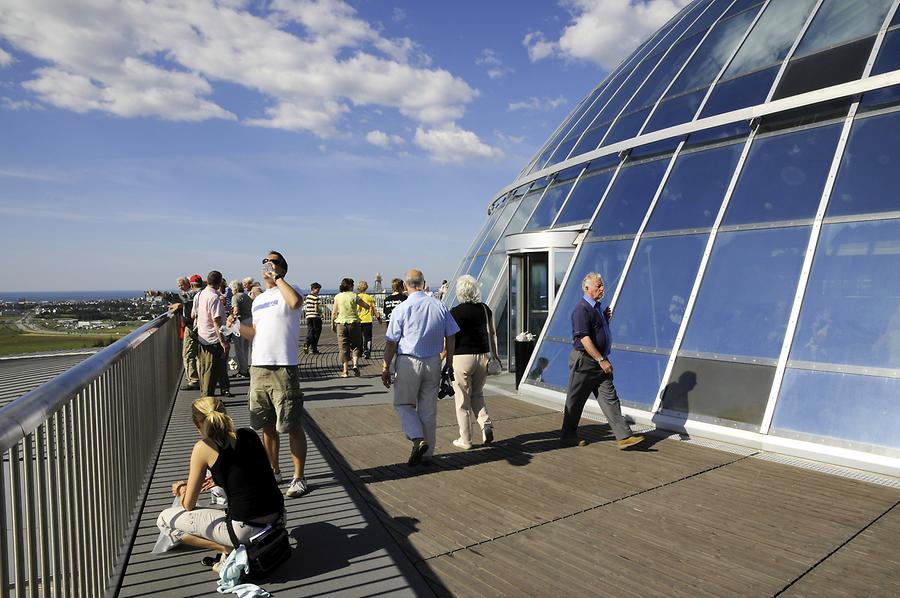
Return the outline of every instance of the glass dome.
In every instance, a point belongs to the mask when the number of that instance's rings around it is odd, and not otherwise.
[[[892,471],[900,462],[900,278],[900,31],[900,13],[894,0],[695,0],[646,41],[578,104],[514,181],[491,202],[487,221],[456,273],[479,277],[487,301],[502,314],[502,334],[513,335],[517,313],[509,237],[521,233],[577,231],[573,258],[565,262],[557,289],[551,283],[549,313],[523,380],[525,390],[564,400],[571,344],[570,311],[582,294],[579,283],[587,272],[600,271],[608,285],[604,302],[612,305],[613,360],[620,399],[637,418],[675,429],[691,426],[798,451],[872,462]]]

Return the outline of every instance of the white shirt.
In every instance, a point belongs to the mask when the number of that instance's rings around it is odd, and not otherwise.
[[[252,309],[255,334],[252,343],[252,366],[293,366],[298,364],[298,356],[301,308],[291,309],[284,300],[280,291],[276,286],[263,292],[253,300]],[[302,294],[299,287],[291,285],[300,296],[302,302]]]

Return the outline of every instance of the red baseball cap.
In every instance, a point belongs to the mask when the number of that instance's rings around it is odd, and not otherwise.
[[[201,283],[202,281],[202,277],[198,274],[194,274],[189,278],[190,283]]]

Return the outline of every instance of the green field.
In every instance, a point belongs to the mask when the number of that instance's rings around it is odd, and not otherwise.
[[[97,333],[93,334],[52,334],[24,333],[11,324],[3,322],[0,326],[0,356],[21,353],[41,352],[70,349],[102,347],[108,345],[122,337],[124,334]]]

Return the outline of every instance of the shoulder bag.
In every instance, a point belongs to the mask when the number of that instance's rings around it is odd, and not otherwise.
[[[486,328],[489,350],[491,353],[487,368],[487,373],[489,376],[498,375],[503,372],[503,368],[502,363],[498,357],[493,353],[490,340],[491,338],[491,319],[487,311],[485,304],[482,304],[486,319]]]
[[[245,523],[254,527],[265,526],[262,530],[255,534],[244,545],[249,563],[249,577],[255,579],[263,579],[273,572],[278,566],[289,558],[292,550],[290,544],[288,534],[284,525],[284,513],[277,520],[269,524],[256,523],[251,521]],[[240,544],[234,530],[230,515],[226,515],[227,529],[233,545],[237,548]]]

